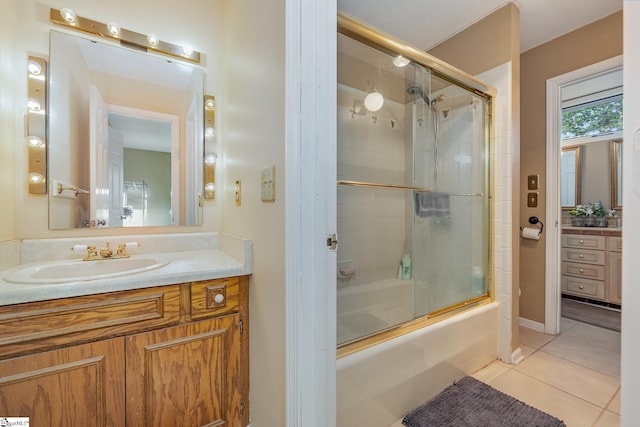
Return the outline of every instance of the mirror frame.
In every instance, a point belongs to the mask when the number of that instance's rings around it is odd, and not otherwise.
[[[561,206],[562,211],[569,211],[573,209],[578,205],[581,204],[581,156],[582,146],[580,145],[562,146],[562,152],[575,151],[575,172],[576,176],[575,193],[575,206]]]
[[[621,164],[622,156],[622,140],[613,140],[610,144],[610,159],[611,161],[610,165],[611,171],[611,208],[617,211],[622,210],[622,200],[618,196],[618,190],[621,190],[622,186],[622,182],[619,182],[618,177],[621,176],[622,162]]]

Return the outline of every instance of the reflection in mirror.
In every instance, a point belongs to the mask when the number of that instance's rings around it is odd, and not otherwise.
[[[611,141],[611,209],[622,210],[622,140]]]
[[[201,205],[203,174],[203,71],[192,66],[170,61],[115,45],[98,42],[52,30],[50,39],[49,158],[48,182],[79,191],[49,191],[49,228],[54,229],[85,227],[161,226],[168,225],[200,225],[202,221]]]
[[[581,191],[580,158],[581,146],[562,147],[561,160],[561,206],[563,210],[571,210],[581,203]]]

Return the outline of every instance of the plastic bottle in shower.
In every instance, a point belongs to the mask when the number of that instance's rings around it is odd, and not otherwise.
[[[411,258],[409,254],[407,253],[406,252],[402,258],[401,264],[402,270],[402,280],[410,280],[411,276]]]
[[[478,266],[474,266],[472,269],[472,290],[473,296],[477,296],[481,295],[485,292],[484,287],[484,274],[483,276],[482,268]]]

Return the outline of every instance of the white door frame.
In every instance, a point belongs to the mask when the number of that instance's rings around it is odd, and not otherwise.
[[[285,235],[286,399],[286,425],[292,427],[335,427],[336,421],[336,252],[327,247],[327,236],[336,233],[336,208],[337,74],[337,2],[318,0],[286,0],[285,5],[286,34],[285,61]]]
[[[560,165],[559,161],[561,146],[560,136],[561,132],[561,93],[562,87],[594,76],[622,66],[623,62],[620,55],[547,80],[546,89],[547,132],[546,141],[546,215],[547,227],[545,271],[545,316],[544,333],[556,335],[560,333],[560,299],[561,295],[560,280],[561,215],[560,193],[559,189]]]

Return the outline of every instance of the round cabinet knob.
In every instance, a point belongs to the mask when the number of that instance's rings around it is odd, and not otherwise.
[[[579,240],[579,243],[582,244],[584,243],[584,240]]]
[[[223,294],[219,293],[214,296],[214,301],[219,304],[223,302],[225,298]]]
[[[581,273],[584,273],[584,269],[580,268],[582,269],[579,269],[580,274]]]
[[[579,289],[583,290],[581,289],[584,289],[584,287],[585,286],[581,285],[580,284]]]
[[[584,256],[585,255],[581,254],[580,253],[579,258],[584,258]]]

